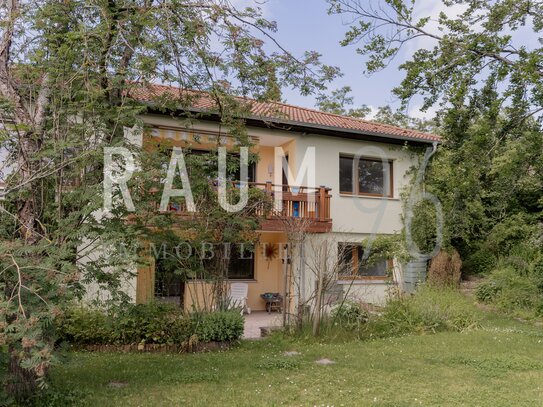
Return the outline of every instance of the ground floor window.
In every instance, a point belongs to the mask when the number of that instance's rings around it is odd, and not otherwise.
[[[255,269],[254,262],[254,253],[252,248],[242,245],[238,245],[232,244],[230,247],[230,258],[228,272],[228,279],[248,280],[252,280],[255,278],[254,269]]]
[[[340,278],[357,278],[380,279],[386,278],[389,264],[389,260],[384,258],[370,265],[364,258],[364,248],[361,244],[351,243],[338,243],[338,252],[340,268]]]
[[[162,301],[175,303],[179,305],[183,305],[184,289],[184,278],[178,270],[174,263],[166,257],[161,257],[155,258],[155,298]]]

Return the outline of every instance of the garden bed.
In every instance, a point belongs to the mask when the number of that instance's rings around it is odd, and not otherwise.
[[[127,345],[105,344],[100,344],[74,345],[70,346],[71,349],[77,351],[102,352],[117,352],[128,353],[132,352],[143,353],[188,353],[214,351],[226,350],[231,348],[233,342],[228,342],[210,341],[212,342],[198,343],[190,345],[188,344],[131,344]]]

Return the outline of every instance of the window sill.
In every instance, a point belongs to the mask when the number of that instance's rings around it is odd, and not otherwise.
[[[370,278],[363,279],[365,278],[345,279],[339,279],[335,282],[340,285],[379,285],[386,284],[392,281],[390,280],[392,279],[384,277],[386,278],[376,278],[368,279]]]
[[[235,282],[251,283],[255,283],[259,282],[255,279],[225,279],[226,282],[231,282],[229,283]],[[203,279],[190,279],[185,282],[186,283],[190,283],[194,282],[199,283],[211,283],[207,280]]]
[[[258,281],[255,279],[226,279],[227,282],[238,282],[251,283],[255,283]]]
[[[400,201],[400,198],[394,197],[381,196],[361,195],[339,193],[340,198],[341,197],[357,198],[370,199],[377,200],[396,201]]]

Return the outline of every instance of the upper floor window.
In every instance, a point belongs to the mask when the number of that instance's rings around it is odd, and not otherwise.
[[[381,159],[367,158],[361,158],[357,160],[352,156],[342,155],[340,158],[339,176],[340,180],[340,193],[345,194],[393,197],[393,161],[382,161]]]

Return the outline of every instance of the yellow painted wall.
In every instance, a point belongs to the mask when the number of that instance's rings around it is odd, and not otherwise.
[[[255,251],[255,280],[232,280],[235,282],[246,282],[248,285],[248,305],[252,311],[256,311],[265,310],[265,302],[260,298],[260,294],[267,292],[278,292],[283,294],[283,274],[282,263],[280,258],[281,252],[278,246],[278,256],[272,260],[267,260],[263,252],[265,243],[270,243],[278,245],[286,243],[286,236],[282,233],[263,232],[260,237],[260,241]],[[194,281],[185,283],[185,310],[189,311],[193,309],[193,305],[197,309],[205,304],[210,304],[211,296],[210,285],[200,281]]]
[[[256,178],[257,182],[265,182],[270,181],[275,184],[275,180],[274,176],[275,172],[274,163],[274,156],[275,152],[274,147],[270,146],[259,146],[258,153],[260,158],[259,159],[256,170]],[[283,149],[284,154],[289,156],[289,162],[289,166],[292,172],[293,167],[290,162],[295,159],[295,142],[291,141],[283,144],[281,146]],[[269,167],[271,164],[272,172],[270,176]]]
[[[273,169],[274,161],[274,147],[266,146],[259,146],[259,160],[257,164],[256,171],[256,182],[263,183],[269,181],[273,182],[273,171],[271,177],[267,168],[271,165]]]

